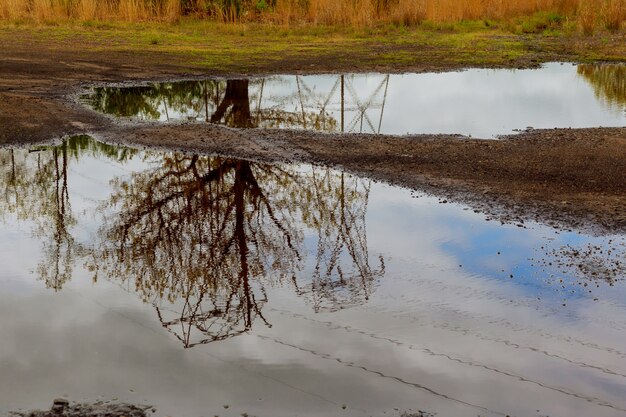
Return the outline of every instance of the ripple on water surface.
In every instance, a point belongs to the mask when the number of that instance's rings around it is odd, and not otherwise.
[[[426,410],[442,416],[494,415],[619,416],[626,411],[626,294],[624,283],[625,238],[561,232],[539,224],[501,225],[463,207],[327,168],[304,165],[268,164],[234,159],[122,148],[76,136],[57,146],[0,151],[3,197],[0,201],[0,258],[4,266],[0,278],[0,413],[21,408],[48,408],[51,398],[67,395],[70,399],[90,403],[102,398],[156,406],[158,415],[256,415],[260,416],[397,415],[403,410]]]

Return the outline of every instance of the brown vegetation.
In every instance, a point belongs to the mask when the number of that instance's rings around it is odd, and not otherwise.
[[[11,20],[27,19],[42,22],[70,20],[88,21],[97,20],[120,20],[136,22],[149,20],[176,21],[184,15],[221,21],[258,21],[266,23],[283,24],[304,23],[342,25],[370,25],[380,22],[410,25],[425,21],[444,23],[454,23],[465,20],[506,20],[542,13],[552,13],[555,19],[570,21],[574,27],[577,23],[585,33],[591,33],[599,23],[611,31],[618,31],[626,18],[626,0],[376,0],[149,0],[0,0],[0,19]]]

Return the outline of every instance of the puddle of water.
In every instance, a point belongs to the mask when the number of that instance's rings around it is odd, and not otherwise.
[[[0,330],[0,413],[21,408],[49,408],[51,398],[65,395],[75,401],[91,402],[102,399],[157,406],[156,415],[359,416],[397,416],[403,410],[425,410],[442,416],[515,415],[619,416],[626,411],[626,291],[622,267],[626,245],[625,236],[594,237],[572,233],[559,233],[542,225],[502,226],[460,206],[326,168],[303,165],[270,165],[239,160],[119,148],[77,136],[59,146],[19,150],[1,150],[0,201]]]
[[[592,65],[548,64],[539,69],[525,70],[490,70],[476,69],[453,73],[386,75],[382,74],[297,76],[284,75],[261,78],[223,80],[217,79],[154,84],[140,87],[96,88],[92,95],[84,96],[84,101],[100,112],[145,120],[172,121],[189,120],[221,124],[241,128],[275,128],[304,129],[333,132],[397,134],[458,134],[489,138],[528,128],[561,128],[626,126],[626,65]]]

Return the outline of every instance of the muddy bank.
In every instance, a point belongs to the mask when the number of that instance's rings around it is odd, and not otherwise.
[[[81,403],[71,402],[63,398],[59,398],[54,400],[50,410],[13,411],[8,414],[12,417],[146,417],[156,412],[156,408],[148,405],[138,405],[122,403],[106,402],[100,401],[92,403]],[[433,413],[419,410],[417,411],[406,411],[395,413],[390,413],[390,415],[399,415],[399,417],[434,417]],[[248,414],[245,413],[241,416]]]
[[[536,130],[497,141],[470,139],[457,136],[413,136],[405,137],[362,135],[332,135],[290,131],[238,130],[194,123],[175,125],[117,126],[96,136],[103,140],[134,145],[155,146],[186,151],[210,153],[250,159],[309,162],[339,167],[358,174],[438,195],[442,203],[461,202],[502,222],[523,224],[530,219],[562,228],[585,230],[599,233],[622,232],[626,230],[626,128]]]
[[[372,178],[409,187],[439,196],[442,203],[460,202],[497,220],[520,224],[532,220],[563,228],[606,233],[626,231],[626,128],[536,130],[496,141],[486,141],[455,136],[409,136],[332,135],[295,131],[238,130],[197,123],[171,125],[119,122],[88,109],[77,102],[76,97],[85,87],[95,84],[208,76],[197,68],[190,68],[175,60],[164,62],[158,54],[144,54],[132,57],[123,53],[81,54],[71,51],[31,50],[19,44],[7,47],[0,62],[0,145],[19,145],[42,142],[72,134],[90,134],[104,141],[140,146],[151,146],[261,160],[310,162],[338,167]],[[283,68],[279,62],[267,67],[268,72],[284,71],[298,66],[292,62]]]
[[[536,221],[564,229],[573,229],[596,233],[617,233],[626,231],[626,128],[536,130],[496,141],[464,138],[459,136],[425,135],[404,137],[352,134],[334,135],[297,131],[240,130],[198,123],[189,123],[168,125],[119,123],[71,103],[70,119],[63,118],[63,105],[38,120],[44,127],[30,126],[25,130],[11,134],[10,144],[31,143],[69,134],[86,133],[107,142],[221,155],[255,160],[315,163],[337,167],[374,179],[408,187],[440,197],[442,203],[463,203],[493,219],[522,226],[526,221]]]

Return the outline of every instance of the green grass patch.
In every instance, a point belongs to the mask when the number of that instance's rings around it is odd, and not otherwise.
[[[591,59],[611,59],[626,60],[626,39],[624,34],[599,34],[594,37],[583,37],[561,15],[544,12],[513,22],[511,27],[501,22],[481,20],[444,24],[425,22],[415,26],[407,26],[388,23],[365,27],[319,26],[292,26],[249,24],[223,24],[204,20],[184,19],[175,24],[160,22],[130,23],[118,21],[104,22],[94,21],[65,23],[57,25],[42,25],[26,22],[0,23],[0,38],[4,42],[40,42],[58,50],[64,49],[104,52],[128,52],[149,54],[202,69],[223,72],[314,70],[321,67],[327,70],[347,68],[354,70],[368,70],[372,68],[434,67],[507,66],[531,65],[538,62],[556,60],[585,61]]]

